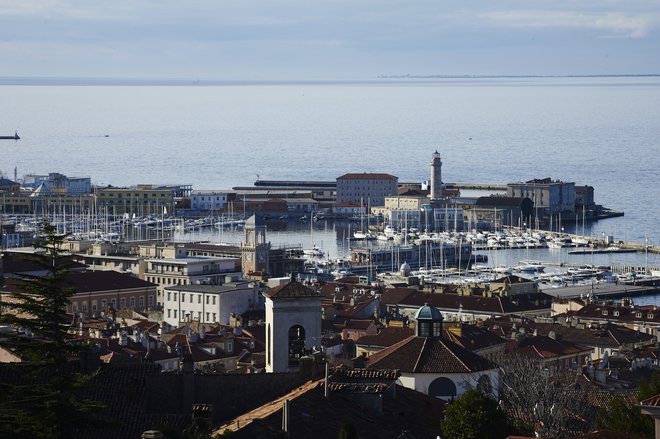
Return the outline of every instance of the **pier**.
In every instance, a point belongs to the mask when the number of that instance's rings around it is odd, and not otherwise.
[[[507,192],[507,185],[491,183],[447,183],[446,186],[449,189],[455,188],[459,189],[474,190],[491,190],[501,192]]]
[[[640,286],[621,284],[606,284],[601,283],[590,285],[578,285],[559,288],[543,287],[541,291],[546,294],[562,299],[569,299],[584,298],[592,294],[594,298],[605,299],[615,299],[627,297],[631,297],[649,295],[655,295],[660,293],[660,289],[655,286],[640,285]]]

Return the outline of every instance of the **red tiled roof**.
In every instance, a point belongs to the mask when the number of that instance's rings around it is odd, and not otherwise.
[[[564,341],[555,340],[546,336],[528,336],[515,345],[511,344],[510,349],[525,355],[547,359],[555,358],[570,355],[587,354],[591,352],[593,348]]]
[[[399,369],[403,372],[412,373],[468,373],[478,371],[494,369],[496,366],[488,360],[461,347],[450,341],[443,338],[431,338],[413,336],[374,354],[367,358],[369,368]]]
[[[392,175],[385,173],[347,173],[337,178],[337,180],[398,180],[398,178]]]
[[[308,287],[297,281],[291,279],[291,281],[273,288],[271,288],[262,293],[265,296],[269,298],[286,298],[309,297],[321,297],[321,294],[316,289]]]
[[[387,347],[397,343],[414,335],[414,329],[407,327],[385,327],[378,334],[372,335],[365,335],[359,338],[356,343],[358,345],[367,345],[383,347]]]

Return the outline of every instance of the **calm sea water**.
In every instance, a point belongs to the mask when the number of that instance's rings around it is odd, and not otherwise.
[[[387,172],[398,176],[401,182],[428,179],[430,155],[437,148],[443,159],[443,180],[450,182],[507,182],[549,177],[595,186],[596,202],[626,212],[625,217],[597,222],[587,233],[613,235],[618,239],[660,243],[659,217],[660,213],[660,78],[534,78],[342,83],[306,83],[199,86],[1,86],[0,135],[20,133],[21,141],[0,141],[0,170],[11,178],[16,165],[19,174],[55,172],[90,177],[97,184],[129,185],[140,183],[192,183],[196,189],[224,189],[253,183],[258,175],[263,179],[333,179],[346,172]],[[324,240],[338,239],[337,231],[329,233]],[[325,234],[322,228],[310,242]],[[308,241],[306,232],[295,239]]]

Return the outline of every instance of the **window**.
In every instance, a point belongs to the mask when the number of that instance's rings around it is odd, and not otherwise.
[[[208,311],[206,314],[206,318],[205,322],[206,321],[208,322],[210,318],[210,314]]]
[[[214,305],[216,305],[216,296],[213,296],[212,303]]]
[[[120,300],[121,305],[121,309],[127,308],[126,307],[126,298],[122,297]]]
[[[174,301],[177,301],[177,294],[175,291],[174,296]]]
[[[111,301],[112,307],[112,309],[117,309],[117,303],[116,299],[113,298]]]
[[[185,293],[181,293],[181,302],[185,302]]]
[[[82,305],[82,312],[86,313],[87,311],[87,302],[83,302]]]
[[[154,297],[153,295],[149,295],[148,300],[148,302],[149,306],[153,306],[154,302]]]
[[[213,313],[212,316],[212,318],[213,316],[212,321],[215,322],[217,321],[216,317],[216,313]]]
[[[177,311],[175,308],[173,311],[173,317],[176,318],[177,318]]]
[[[608,314],[608,310],[603,310],[602,313],[603,316],[607,316]]]
[[[104,299],[101,301],[101,305],[102,309],[103,310],[107,309],[107,301],[108,300]]]
[[[208,305],[210,301],[210,297],[208,294],[206,297],[206,304]]]
[[[129,302],[131,308],[135,308],[135,297],[130,297]]]
[[[202,300],[202,296],[200,293],[198,296],[198,304],[201,304]]]
[[[617,310],[615,310],[613,314],[615,315],[613,316],[619,316],[619,311]]]
[[[647,317],[648,319],[652,319],[654,318],[654,314],[652,313],[648,313]]]
[[[636,318],[640,318],[642,317],[642,313],[641,312],[637,312],[636,314]]]
[[[92,312],[96,312],[97,310],[97,305],[98,304],[94,303],[92,305]]]
[[[171,309],[167,309],[167,315],[169,319],[171,316],[171,311],[172,311]]]
[[[193,303],[193,298],[194,298],[192,293],[191,295],[190,293],[190,303]]]
[[[144,296],[140,296],[139,299],[139,307],[144,307]]]

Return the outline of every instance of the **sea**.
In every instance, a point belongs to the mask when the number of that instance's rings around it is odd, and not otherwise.
[[[58,172],[71,176],[90,176],[94,184],[122,186],[149,183],[193,184],[194,189],[223,189],[254,184],[255,180],[332,180],[347,172],[385,172],[398,176],[400,182],[418,182],[430,178],[430,156],[436,149],[442,156],[444,182],[503,183],[548,177],[594,186],[596,203],[625,212],[625,216],[584,224],[577,218],[577,231],[592,236],[613,236],[615,240],[660,243],[660,77],[559,77],[555,78],[481,78],[381,79],[348,81],[225,82],[166,85],[150,83],[123,84],[23,82],[1,84],[0,135],[12,135],[16,129],[21,140],[0,140],[0,172],[10,179],[17,175]],[[268,236],[274,243],[324,246],[332,256],[344,256],[349,250],[349,224],[296,222],[273,225]],[[557,255],[546,250],[521,249],[496,256],[501,264],[520,257],[544,260],[562,258],[596,264],[618,262],[659,266],[658,255]],[[240,232],[209,231],[183,239],[240,240]],[[575,225],[567,222],[565,231],[575,231]]]

